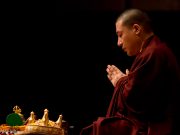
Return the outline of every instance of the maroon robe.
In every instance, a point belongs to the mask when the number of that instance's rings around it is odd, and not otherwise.
[[[118,81],[113,94],[107,113],[106,117],[100,117],[89,126],[82,129],[80,134],[83,135],[172,135],[173,119],[175,115],[176,99],[177,91],[179,88],[180,78],[180,74],[178,64],[175,57],[169,48],[156,37],[156,36],[152,36],[145,42],[143,50],[137,55],[133,63],[128,76],[123,77]]]

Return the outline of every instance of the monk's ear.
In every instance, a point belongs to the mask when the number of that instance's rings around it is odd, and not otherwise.
[[[137,36],[139,34],[141,30],[141,26],[137,24],[133,24],[133,33],[134,31]]]

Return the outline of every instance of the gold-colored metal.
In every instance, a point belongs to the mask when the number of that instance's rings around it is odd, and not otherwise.
[[[62,117],[63,119],[62,115],[59,115],[59,117],[57,121],[54,123],[56,123],[58,127],[62,128]]]
[[[21,108],[20,110],[19,106],[15,105],[17,106],[14,106],[13,111],[18,114],[22,113],[21,112]]]
[[[44,114],[42,118],[43,126],[48,126],[49,120],[48,114],[48,110],[46,108],[44,111]]]
[[[34,123],[35,121],[35,115],[33,111],[30,113],[30,117],[26,120],[26,124]]]
[[[24,116],[25,115],[21,114],[21,108],[20,107],[16,105],[16,106],[13,107],[14,114],[15,113],[17,113],[22,119],[24,123],[25,121]]]
[[[18,132],[14,135],[24,135],[32,133],[37,134],[54,135],[68,135],[68,133],[67,122],[63,120],[63,118],[62,114],[60,114],[57,120],[58,121],[53,121],[49,119],[49,113],[48,109],[44,109],[44,113],[41,119],[36,119],[35,114],[33,111],[30,114],[30,115],[26,121],[23,126],[25,128],[22,130],[18,130]],[[19,115],[24,119],[23,113],[22,115],[21,112],[22,111],[20,107],[16,105],[15,107],[14,105],[13,111]]]

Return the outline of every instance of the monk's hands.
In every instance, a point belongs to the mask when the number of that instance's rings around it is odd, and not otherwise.
[[[106,70],[108,74],[107,75],[108,79],[110,80],[114,87],[115,87],[117,82],[120,78],[125,76],[129,74],[129,70],[127,68],[126,70],[126,74],[125,74],[119,69],[114,65],[107,65],[107,66]]]

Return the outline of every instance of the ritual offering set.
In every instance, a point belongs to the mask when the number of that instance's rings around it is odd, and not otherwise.
[[[50,120],[48,114],[48,109],[44,109],[44,113],[41,119],[36,119],[35,113],[33,112],[34,111],[30,112],[30,116],[25,120],[23,114],[21,114],[21,109],[16,104],[13,109],[14,113],[9,114],[6,118],[6,123],[0,125],[0,135],[27,135],[31,134],[38,135],[67,135],[68,133],[68,124],[63,118],[62,114],[61,114],[58,116],[56,121]]]

